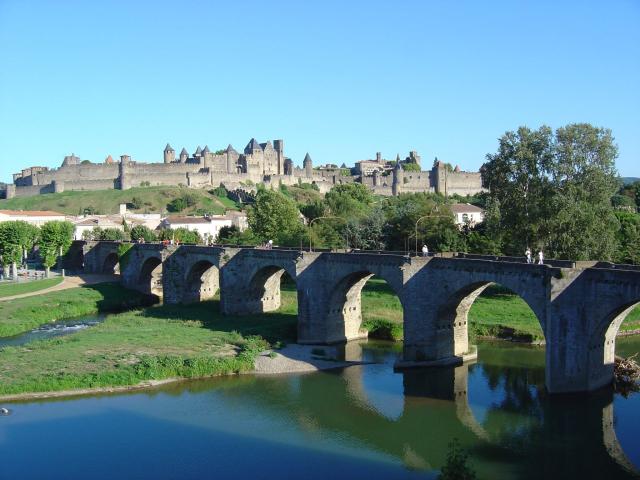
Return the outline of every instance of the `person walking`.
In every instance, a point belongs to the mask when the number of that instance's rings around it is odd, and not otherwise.
[[[273,245],[273,240],[270,239],[267,244],[267,249],[270,250],[272,249]]]
[[[528,246],[525,252],[525,253],[527,264],[529,264],[533,263],[532,256],[532,252],[530,248]]]
[[[544,263],[544,255],[542,249],[540,249],[538,253],[538,263],[539,265],[543,265]]]
[[[423,257],[427,257],[429,252],[428,248],[426,244],[423,244],[422,249],[422,255]]]

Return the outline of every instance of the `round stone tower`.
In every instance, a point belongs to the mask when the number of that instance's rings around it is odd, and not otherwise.
[[[174,162],[175,160],[175,150],[171,147],[169,143],[168,142],[164,150],[164,162],[165,164]]]
[[[401,192],[404,179],[404,171],[400,162],[398,161],[393,171],[392,188],[392,195],[397,196]]]
[[[303,161],[303,167],[305,171],[305,174],[307,178],[312,178],[313,174],[313,165],[312,160],[309,154],[310,153],[307,153]]]

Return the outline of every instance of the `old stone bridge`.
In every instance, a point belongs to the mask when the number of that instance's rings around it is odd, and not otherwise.
[[[468,340],[467,315],[475,299],[488,285],[495,283],[510,289],[527,303],[539,321],[546,340],[546,386],[551,393],[590,391],[612,383],[616,333],[625,316],[640,302],[640,267],[596,262],[549,261],[546,265],[529,265],[515,258],[466,255],[433,257],[411,257],[402,254],[313,252],[295,250],[189,246],[163,246],[159,244],[139,244],[133,246],[120,261],[122,282],[125,286],[162,297],[165,303],[189,303],[208,299],[220,291],[220,307],[223,314],[242,315],[272,311],[280,306],[280,280],[285,271],[296,284],[298,307],[298,343],[327,344],[347,341],[367,335],[361,329],[361,289],[373,274],[385,280],[396,293],[403,307],[404,337],[404,366],[455,364],[472,357]],[[87,242],[82,247],[85,272],[114,272],[118,267],[118,242]]]

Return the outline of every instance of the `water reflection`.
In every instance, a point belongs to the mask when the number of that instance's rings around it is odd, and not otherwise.
[[[375,478],[398,478],[431,475],[445,463],[448,443],[456,437],[471,453],[478,478],[632,478],[638,451],[634,443],[624,444],[633,450],[625,453],[616,436],[613,393],[605,389],[592,396],[550,398],[544,391],[544,350],[510,346],[481,345],[479,363],[452,368],[393,372],[392,365],[400,352],[385,344],[350,345],[344,353],[347,358],[381,363],[311,374],[268,377],[247,376],[178,384],[147,393],[13,405],[17,414],[2,419],[0,445],[11,445],[12,451],[33,451],[51,431],[47,425],[55,419],[56,432],[64,432],[67,449],[85,449],[76,437],[77,430],[91,425],[101,433],[92,439],[97,448],[112,452],[109,421],[118,423],[117,436],[140,436],[140,463],[145,464],[147,451],[156,447],[153,442],[166,442],[173,453],[165,458],[148,453],[159,465],[179,457],[190,463],[192,477],[207,476],[212,468],[240,477],[274,471],[316,479],[327,475]],[[211,452],[207,458],[191,459],[194,442],[204,442]],[[238,448],[252,448],[251,460],[231,465]],[[0,473],[15,473],[10,465],[20,459],[19,455],[0,465]],[[640,422],[627,421],[625,425],[627,433],[640,434]],[[170,478],[155,464],[156,478]],[[51,458],[53,470],[66,466]],[[640,403],[632,397],[624,406]],[[265,462],[257,471],[254,462]],[[149,430],[159,437],[149,437]]]

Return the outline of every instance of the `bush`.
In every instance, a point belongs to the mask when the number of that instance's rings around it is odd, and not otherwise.
[[[218,187],[210,190],[209,191],[208,193],[215,196],[220,197],[226,198],[228,194],[228,190],[222,185]]]
[[[150,229],[143,225],[135,225],[131,230],[130,234],[131,240],[136,241],[142,239],[146,242],[154,242],[157,238],[156,234]]]
[[[176,198],[170,202],[167,206],[167,210],[170,212],[177,213],[181,212],[187,208],[187,204],[185,200],[184,199],[180,197],[181,198]]]

